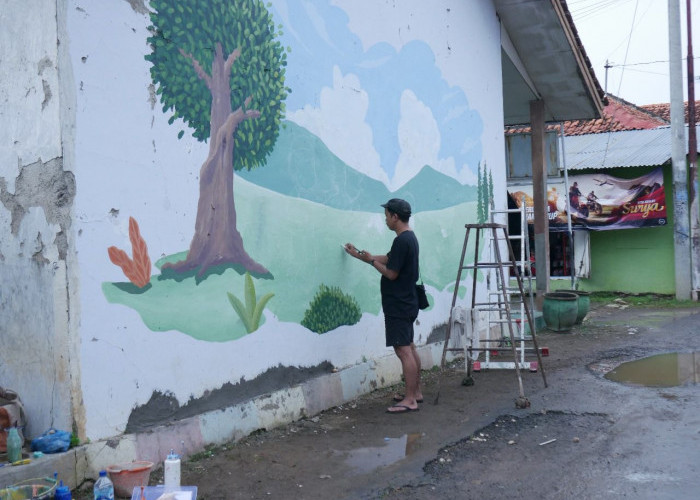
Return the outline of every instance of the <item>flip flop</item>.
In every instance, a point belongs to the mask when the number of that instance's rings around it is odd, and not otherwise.
[[[398,394],[393,397],[393,401],[398,402],[400,402],[404,400],[405,396],[401,394]],[[423,399],[417,399],[416,402],[419,403],[423,403]]]
[[[386,412],[392,414],[400,414],[419,411],[419,407],[414,409],[409,407],[405,405],[394,405],[390,408],[403,408],[402,410],[396,411],[391,411],[387,408]]]

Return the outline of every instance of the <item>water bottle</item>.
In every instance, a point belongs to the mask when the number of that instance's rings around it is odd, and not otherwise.
[[[57,488],[54,496],[54,500],[72,500],[71,491],[69,487],[64,485],[61,479],[60,484]]]
[[[16,427],[11,427],[8,434],[7,439],[7,456],[10,463],[16,462],[22,459],[22,446],[21,439],[18,432]]]
[[[176,454],[172,448],[170,453],[167,457],[164,463],[164,485],[166,489],[170,489],[179,488],[180,484],[180,475],[181,463],[179,455]]]
[[[95,482],[93,491],[94,493],[94,500],[114,500],[114,489],[113,484],[107,476],[106,470],[99,471],[99,479]]]

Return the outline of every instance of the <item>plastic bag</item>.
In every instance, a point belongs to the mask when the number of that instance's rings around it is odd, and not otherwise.
[[[51,428],[40,436],[31,441],[31,451],[40,451],[44,453],[55,453],[64,452],[68,450],[70,446],[71,436],[69,432]]]

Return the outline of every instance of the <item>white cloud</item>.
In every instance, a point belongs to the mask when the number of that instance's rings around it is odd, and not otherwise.
[[[351,167],[368,176],[389,185],[389,180],[385,171],[381,168],[379,155],[372,144],[373,136],[371,127],[365,121],[368,105],[368,95],[361,87],[359,79],[353,74],[342,75],[339,68],[335,66],[333,70],[333,88],[325,87],[321,90],[319,108],[307,105],[300,110],[287,113],[287,119],[307,129],[321,139],[331,152]]]
[[[401,114],[398,127],[399,142],[401,151],[397,162],[396,169],[392,182],[392,189],[397,189],[417,174],[426,164],[434,169],[453,178],[461,179],[456,169],[453,157],[442,159],[438,156],[441,143],[440,130],[430,108],[420,101],[412,91],[406,90],[402,93],[400,108]]]

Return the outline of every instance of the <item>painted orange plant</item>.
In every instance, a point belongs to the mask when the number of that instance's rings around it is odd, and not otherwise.
[[[126,252],[114,246],[108,248],[109,257],[112,263],[122,268],[125,275],[133,284],[140,288],[144,287],[150,283],[151,263],[148,255],[146,242],[141,235],[138,224],[134,218],[130,216],[129,221],[129,235],[132,246],[133,259],[129,258]]]

